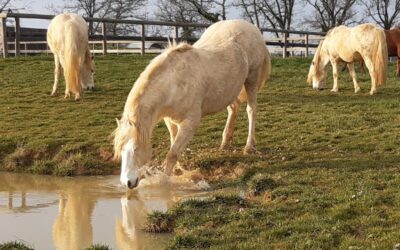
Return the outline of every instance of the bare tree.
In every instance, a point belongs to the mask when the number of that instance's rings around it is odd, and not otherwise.
[[[306,23],[308,23],[314,28],[320,28],[322,32],[326,32],[332,28],[341,25],[350,24],[348,23],[352,22],[356,14],[353,8],[357,0],[305,0],[309,5],[313,7],[314,12],[312,13],[310,17],[305,18]]]
[[[231,1],[225,0],[184,0],[185,2],[190,3],[193,8],[197,11],[197,13],[204,17],[207,20],[214,23],[220,20],[226,20],[227,18],[228,9],[232,6],[232,0]]]
[[[294,7],[297,0],[238,0],[235,6],[239,6],[242,9],[244,17],[250,21],[258,26],[263,26],[267,24],[274,29],[290,29],[291,27],[294,14]],[[280,35],[276,33],[276,37]]]
[[[370,17],[379,25],[383,28],[388,30],[392,28],[399,20],[400,8],[400,0],[361,0],[361,2],[366,8],[366,14]]]
[[[292,24],[293,15],[293,11],[295,0],[261,0],[259,9],[265,18],[272,27],[276,29],[290,29]]]
[[[104,18],[110,13],[112,1],[108,0],[63,0],[64,2],[63,6],[57,8],[52,5],[48,7],[54,12],[59,13],[63,11],[67,11],[80,14],[84,17],[93,18]],[[99,27],[100,23],[95,23],[92,21],[88,21],[89,29],[89,34],[91,35],[95,34]]]
[[[9,8],[9,3],[10,5],[11,0],[0,0],[0,12],[2,12],[8,8]]]
[[[259,1],[255,0],[238,0],[235,6],[242,10],[242,16],[252,23],[256,25],[258,27],[262,27],[265,23],[264,24],[264,20],[260,15],[260,11],[258,11],[259,5]]]
[[[110,0],[111,3],[109,13],[107,16],[116,19],[120,19],[137,18],[140,16],[139,12],[146,4],[148,0]],[[128,25],[125,25],[113,23],[109,27],[114,35],[121,34],[126,34],[134,31],[132,27]]]
[[[156,17],[164,21],[178,22],[187,23],[203,23],[207,21],[203,16],[199,14],[192,4],[185,0],[159,0],[157,6],[158,10],[156,14]],[[194,34],[198,29],[191,27],[183,27],[183,32],[180,36],[186,39],[194,36]]]

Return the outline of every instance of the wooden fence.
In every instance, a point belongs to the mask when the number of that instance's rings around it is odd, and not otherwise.
[[[154,53],[161,52],[163,47],[167,42],[170,37],[156,36],[147,36],[146,31],[149,26],[159,26],[173,28],[173,39],[194,42],[198,39],[195,37],[185,38],[179,36],[179,30],[185,27],[204,29],[208,27],[208,24],[170,22],[156,21],[132,20],[126,20],[90,18],[85,19],[89,22],[99,23],[101,27],[101,34],[95,35],[89,37],[92,52],[105,54],[110,53]],[[26,54],[49,53],[46,41],[46,29],[33,29],[21,28],[20,19],[32,19],[49,20],[53,18],[53,15],[47,15],[16,13],[0,13],[0,51],[5,58],[11,54],[18,56],[22,54]],[[284,57],[291,53],[299,53],[305,56],[309,56],[311,48],[316,48],[324,33],[303,31],[283,30],[260,28],[260,30],[265,37],[267,33],[282,34],[278,37],[266,37],[266,44],[270,49],[271,52],[280,54]],[[128,24],[140,27],[140,35],[136,36],[114,36],[107,34],[107,24]],[[14,19],[14,27],[7,27],[6,23],[8,19]],[[138,44],[138,48],[127,48],[126,44]],[[155,49],[152,45],[157,45]]]

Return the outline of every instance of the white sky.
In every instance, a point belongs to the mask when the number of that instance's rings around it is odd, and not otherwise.
[[[58,6],[63,6],[63,0],[13,0],[12,8],[18,9],[18,12],[24,13],[45,14],[52,14],[48,7],[51,5]],[[293,23],[293,29],[308,30],[300,24],[303,17],[304,13],[310,13],[310,7],[306,6],[307,7],[301,5],[294,9],[300,10],[300,12],[295,13],[295,17]],[[42,20],[26,19],[22,19],[21,22],[22,27],[43,28],[47,28],[49,21]],[[153,19],[151,11],[154,7],[157,0],[149,0],[149,3],[147,7],[149,14],[149,19]],[[229,18],[240,18],[240,13],[234,12],[229,13]],[[355,10],[359,9],[357,6]]]

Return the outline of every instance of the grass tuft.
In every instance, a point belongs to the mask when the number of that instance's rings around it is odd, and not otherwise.
[[[275,181],[267,175],[265,174],[256,174],[256,175],[252,177],[248,183],[248,185],[249,191],[252,195],[257,196],[265,192],[266,191],[272,191],[277,185]]]
[[[174,225],[175,221],[173,217],[169,214],[158,211],[153,211],[153,212],[147,215],[147,222],[145,227],[145,231],[153,233],[168,233],[173,232]]]
[[[90,247],[85,249],[86,250],[112,250],[112,248],[106,245],[102,244],[95,244],[91,246]]]
[[[0,250],[33,250],[35,249],[30,246],[29,246],[22,242],[16,241],[9,241],[11,242],[6,242],[0,243]]]

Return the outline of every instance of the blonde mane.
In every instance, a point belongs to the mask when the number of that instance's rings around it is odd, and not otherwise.
[[[150,132],[151,128],[147,124],[143,124],[143,119],[140,119],[139,114],[140,113],[139,100],[140,96],[145,92],[149,85],[151,78],[159,74],[164,67],[166,63],[170,63],[171,56],[173,56],[178,53],[183,53],[192,49],[193,48],[190,44],[183,42],[178,44],[174,43],[169,43],[168,48],[160,55],[153,59],[140,76],[134,86],[132,92],[133,94],[128,96],[127,105],[125,106],[123,115],[120,121],[117,120],[118,125],[117,129],[113,132],[114,140],[114,159],[119,160],[121,155],[122,147],[127,143],[129,139],[133,139],[137,144],[144,145],[148,145],[150,138]]]

